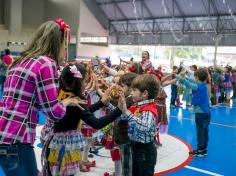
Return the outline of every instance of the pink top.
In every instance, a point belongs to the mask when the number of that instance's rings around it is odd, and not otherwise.
[[[8,71],[8,73],[4,87],[3,97],[0,103],[0,144],[25,143],[29,143],[33,144],[35,140],[36,133],[35,129],[39,119],[38,113],[41,109],[48,118],[49,118],[55,121],[60,119],[64,117],[66,109],[62,103],[57,99],[58,91],[58,80],[57,67],[56,62],[52,59],[45,56],[41,56],[37,58],[31,58],[27,59],[16,65]]]

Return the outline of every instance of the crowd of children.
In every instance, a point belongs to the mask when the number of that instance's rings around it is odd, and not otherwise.
[[[229,104],[231,99],[235,99],[236,97],[236,90],[235,86],[236,78],[236,67],[232,67],[228,65],[224,67],[214,66],[212,66],[207,68],[208,73],[208,77],[206,81],[206,82],[208,86],[208,94],[210,101],[210,105],[216,105],[220,103],[222,103]],[[180,95],[182,95],[183,99],[186,103],[186,107],[191,107],[192,91],[191,87],[186,86],[182,85],[179,81],[175,83],[171,84],[171,97],[170,106],[171,108],[175,108],[181,105],[178,101],[179,94]],[[173,66],[173,74],[180,73],[180,70],[185,69],[185,71],[183,75],[183,77],[188,77],[194,79],[194,74],[197,69],[197,66],[195,65],[188,67],[181,63],[179,67],[175,66]],[[180,90],[182,86],[184,86],[184,87],[183,91],[177,91]],[[174,75],[173,78],[175,77]],[[230,95],[233,94],[232,96]]]
[[[236,69],[229,66],[223,68],[217,67],[199,68],[195,65],[189,67],[181,63],[179,67],[173,65],[173,72],[166,75],[162,73],[161,67],[155,70],[150,60],[149,51],[142,51],[142,62],[136,62],[132,60],[113,66],[108,58],[104,63],[96,56],[97,66],[93,65],[93,61],[82,61],[62,62],[61,58],[65,57],[65,47],[68,43],[69,26],[61,19],[44,23],[40,28],[34,39],[27,49],[21,53],[20,59],[16,60],[10,68],[7,76],[0,108],[0,148],[6,152],[0,155],[14,155],[15,147],[23,152],[17,157],[25,159],[21,166],[33,161],[33,166],[23,171],[15,169],[9,170],[9,162],[11,158],[5,157],[0,157],[0,165],[7,174],[17,173],[23,175],[37,175],[35,158],[31,147],[34,142],[36,124],[38,120],[37,111],[42,108],[47,117],[47,123],[43,128],[41,138],[43,144],[42,159],[42,174],[55,176],[60,175],[75,175],[81,172],[89,172],[91,167],[96,167],[96,161],[89,161],[88,156],[91,148],[96,151],[95,142],[110,150],[115,169],[115,173],[104,173],[104,175],[125,176],[153,176],[157,158],[157,149],[161,144],[159,133],[166,133],[168,124],[166,109],[166,95],[164,87],[171,84],[171,93],[170,108],[176,108],[181,105],[180,97],[182,93],[187,107],[192,107],[194,112],[197,132],[197,149],[190,152],[190,155],[202,157],[207,156],[208,136],[208,128],[211,117],[210,106],[223,102],[228,104],[231,98],[236,98]],[[24,152],[32,153],[28,158],[23,155]],[[4,128],[9,125],[16,128]],[[233,89],[233,97],[230,96]],[[22,95],[18,95],[21,90]],[[9,101],[13,102],[10,106]]]

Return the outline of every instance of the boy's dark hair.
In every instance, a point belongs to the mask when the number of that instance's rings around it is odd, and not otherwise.
[[[131,87],[132,82],[137,76],[137,74],[135,73],[129,72],[131,73],[127,73],[121,76],[119,80],[119,84],[121,85],[121,83],[127,85],[129,87]]]
[[[196,65],[192,65],[192,67],[194,70],[195,72],[197,70],[197,66]]]
[[[195,77],[199,77],[198,78],[201,82],[205,82],[208,78],[209,74],[208,75],[208,70],[205,68],[200,68],[196,70],[194,74]]]
[[[82,85],[82,82],[86,75],[86,69],[85,65],[81,64],[75,64],[75,65],[80,72],[83,78],[78,78],[74,77],[73,72],[72,74],[69,67],[74,65],[70,64],[63,69],[59,80],[60,88],[61,89],[65,91],[70,91],[74,93],[77,96],[81,98],[83,98],[83,93],[81,89]],[[67,87],[72,89],[73,90],[68,90]]]
[[[136,88],[140,90],[142,92],[144,92],[146,89],[148,92],[148,99],[152,99],[156,98],[159,92],[160,88],[160,83],[156,76],[154,75],[146,74],[142,74],[144,75],[139,75],[133,80],[132,84],[132,88]]]
[[[174,67],[171,69],[175,70],[179,68],[177,66],[172,66]]]

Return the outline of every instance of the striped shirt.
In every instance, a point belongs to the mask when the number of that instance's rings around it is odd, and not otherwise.
[[[25,143],[29,143],[33,144],[35,140],[35,131],[36,125],[39,119],[38,114],[39,110],[43,111],[47,117],[53,120],[58,120],[64,117],[66,109],[61,102],[59,102],[57,98],[58,92],[58,77],[57,68],[56,64],[54,60],[45,56],[39,56],[41,57],[27,59],[16,65],[8,71],[8,73],[4,87],[3,97],[0,103],[0,144]]]
[[[126,119],[129,121],[128,126],[128,133],[130,140],[134,142],[147,143],[154,141],[156,134],[156,118],[152,112],[148,111],[143,111],[140,113],[139,113],[138,117],[133,114],[129,111],[126,111],[128,112],[122,114],[121,119],[125,120]],[[138,107],[140,107],[154,102],[154,100],[146,100],[138,103]]]

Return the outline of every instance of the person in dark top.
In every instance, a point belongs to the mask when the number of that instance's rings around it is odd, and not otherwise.
[[[66,114],[63,119],[53,123],[52,132],[51,136],[45,144],[43,149],[47,152],[43,153],[43,158],[47,161],[43,168],[43,172],[49,175],[75,175],[80,167],[80,163],[82,158],[81,152],[84,146],[84,138],[81,132],[82,121],[86,122],[87,124],[96,129],[100,129],[115,120],[121,115],[121,111],[117,108],[112,111],[107,115],[98,119],[94,116],[93,112],[104,106],[109,98],[110,94],[110,88],[104,94],[101,100],[95,104],[89,107],[87,104],[82,104],[81,107],[71,105],[66,107]],[[78,99],[84,99],[83,95],[87,78],[88,77],[85,65],[79,64],[74,65],[69,65],[65,67],[62,71],[60,79],[60,90],[58,99],[62,100],[68,97],[78,97]]]
[[[116,144],[118,144],[121,152],[122,170],[122,174],[123,176],[127,176],[131,175],[132,171],[131,164],[132,163],[131,156],[131,148],[130,141],[128,135],[128,120],[117,119],[114,123],[113,130],[114,139]],[[131,86],[132,82],[137,76],[137,74],[130,72],[131,73],[127,73],[121,76],[119,80],[119,85],[123,87],[125,95],[127,107],[129,108],[130,107],[134,104],[131,94]]]

